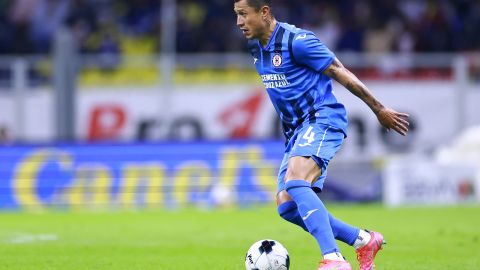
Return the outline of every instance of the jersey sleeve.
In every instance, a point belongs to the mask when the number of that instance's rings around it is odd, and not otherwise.
[[[334,53],[329,50],[313,33],[305,32],[298,32],[294,37],[292,44],[292,53],[297,63],[307,66],[314,70],[318,72],[322,72],[332,63],[335,58]]]

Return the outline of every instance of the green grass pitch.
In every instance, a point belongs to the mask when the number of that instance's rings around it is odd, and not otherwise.
[[[0,213],[0,269],[39,270],[57,269],[62,270],[97,269],[114,270],[176,270],[221,269],[229,270],[244,269],[244,257],[247,249],[253,242],[265,238],[275,239],[286,245],[291,257],[293,270],[315,269],[320,258],[319,251],[313,238],[298,228],[282,220],[277,216],[275,206],[244,209],[226,209],[211,211],[193,209],[178,211],[98,212]],[[480,269],[480,206],[399,208],[391,209],[378,205],[330,205],[329,210],[339,218],[356,225],[381,231],[388,243],[376,258],[377,269],[396,270],[414,269],[423,270],[441,269],[470,270]],[[354,269],[358,269],[353,249],[340,243],[343,254],[352,262]]]

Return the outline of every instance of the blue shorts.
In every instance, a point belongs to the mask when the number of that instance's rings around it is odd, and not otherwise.
[[[327,167],[330,161],[340,148],[345,137],[344,133],[338,129],[320,124],[311,124],[299,128],[291,138],[288,143],[279,171],[277,181],[277,193],[285,189],[285,176],[288,166],[288,162],[291,157],[298,156],[310,157],[316,162],[321,169],[322,172],[319,178],[314,183],[312,187],[316,192],[321,192],[327,173]]]

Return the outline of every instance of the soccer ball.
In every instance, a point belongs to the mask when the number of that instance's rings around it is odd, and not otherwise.
[[[246,270],[288,270],[290,265],[290,260],[288,252],[286,248],[282,244],[277,241],[269,239],[265,239],[256,242],[250,247],[247,253],[245,258],[245,262]]]

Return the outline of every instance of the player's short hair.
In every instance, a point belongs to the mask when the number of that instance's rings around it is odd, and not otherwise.
[[[271,8],[271,0],[247,0],[247,4],[251,7],[252,7],[257,11],[259,11],[263,6],[267,6]],[[234,2],[238,2],[242,0],[234,0]]]

